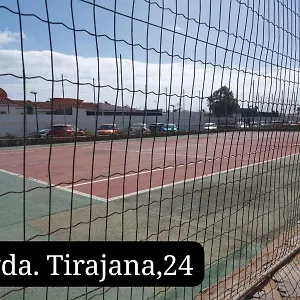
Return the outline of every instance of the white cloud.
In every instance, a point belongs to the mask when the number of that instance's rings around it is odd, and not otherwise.
[[[0,45],[6,45],[11,43],[18,42],[20,39],[20,32],[14,32],[8,31],[7,29],[4,31],[0,31]],[[24,32],[23,33],[22,35],[23,39],[26,39],[26,36]]]
[[[208,97],[212,91],[218,89],[221,84],[229,86],[234,93],[238,90],[238,97],[249,100],[250,88],[252,79],[256,80],[257,88],[257,77],[234,70],[215,68],[208,66],[205,71],[203,64],[197,63],[194,71],[194,64],[187,61],[183,69],[182,62],[172,64],[149,64],[146,82],[146,63],[134,61],[135,78],[133,77],[131,60],[123,59],[123,87],[125,88],[145,91],[145,86],[147,81],[147,92],[153,92],[158,93],[160,84],[160,93],[164,93],[167,87],[169,94],[171,85],[171,93],[180,95],[181,89],[185,89],[183,94],[197,96],[201,94],[204,81],[203,97]],[[100,89],[100,101],[121,104],[121,91],[117,92],[117,74],[115,58],[100,58],[100,86],[107,86]],[[41,76],[47,79],[52,80],[51,65],[51,51],[30,51],[24,53],[25,73],[27,77]],[[77,83],[76,61],[74,56],[53,52],[53,67],[55,80],[60,80],[63,73],[64,78]],[[10,73],[22,77],[22,69],[21,52],[16,50],[0,50],[0,67],[1,73]],[[98,83],[97,72],[97,59],[93,57],[78,57],[79,77],[79,83],[92,83],[93,77],[96,85]],[[39,101],[45,101],[52,96],[52,84],[41,79],[26,79],[26,93],[27,99],[32,99],[31,90],[37,90]],[[23,86],[22,79],[17,80],[10,76],[0,76],[0,86],[4,88],[11,99],[23,99]],[[158,96],[151,94],[146,98],[144,94],[139,92],[133,93],[125,91],[123,95],[125,104],[130,106],[133,97],[133,107],[144,107],[145,99],[149,108],[155,108]],[[278,97],[278,81],[269,79],[265,81],[264,77],[260,77],[259,97],[263,96],[265,91],[265,97],[263,101],[268,102],[267,98],[269,94],[277,92],[276,96]],[[78,97],[88,102],[93,102],[93,87],[80,85]],[[65,97],[77,97],[77,85],[65,83]],[[266,75],[281,78],[296,78],[297,70],[290,71],[290,77],[279,71]],[[62,97],[61,81],[54,84],[54,97]],[[192,101],[192,108],[197,111],[202,103],[195,97]],[[159,103],[161,108],[166,108],[166,96],[160,96]],[[189,110],[191,102],[189,98],[185,98],[185,108]],[[171,104],[179,103],[179,97],[171,97]],[[287,86],[281,86],[282,90],[289,90]],[[201,107],[206,108],[206,99]],[[159,79],[159,69],[162,73]],[[195,85],[192,92],[193,80]],[[99,90],[96,88],[96,97]],[[285,102],[292,100],[286,98]],[[171,80],[171,69],[173,72]],[[292,84],[289,89],[292,90]]]

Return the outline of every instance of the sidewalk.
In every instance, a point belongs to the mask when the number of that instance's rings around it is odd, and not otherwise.
[[[299,249],[298,253],[286,264],[274,273],[257,289],[246,299],[300,299],[300,226],[299,224],[294,228],[287,232],[282,233],[279,237],[262,250],[251,262],[229,274],[217,283],[197,296],[194,300],[223,299],[232,299],[249,287],[266,271],[290,252],[298,247]]]
[[[268,300],[275,299],[273,300],[290,299],[288,300],[296,299],[300,299],[300,252],[293,260],[278,271],[264,286],[262,290],[253,295],[252,299],[264,299]]]

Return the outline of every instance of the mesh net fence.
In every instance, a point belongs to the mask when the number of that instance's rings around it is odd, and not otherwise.
[[[242,0],[203,0],[199,1],[135,0],[118,1],[80,0],[61,1],[57,0],[1,0],[0,17],[4,22],[0,27],[0,207],[0,240],[95,241],[199,241],[205,248],[205,280],[198,287],[152,287],[36,288],[30,287],[0,288],[0,299],[196,299],[231,298],[254,283],[256,279],[292,250],[299,247],[299,145],[299,48],[300,8],[297,0]],[[205,293],[209,287],[214,287],[215,295]],[[228,294],[223,294],[224,286],[228,288]]]

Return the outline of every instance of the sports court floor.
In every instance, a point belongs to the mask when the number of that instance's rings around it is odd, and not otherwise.
[[[24,148],[0,150],[0,160],[1,172],[17,176],[23,176],[25,167],[25,177],[31,180],[42,184],[55,186],[67,191],[90,198],[91,193],[94,199],[101,201],[110,201],[143,192],[167,186],[181,184],[185,181],[193,180],[202,176],[234,169],[298,153],[300,146],[298,133],[286,133],[274,132],[238,134],[215,134],[196,136],[187,136],[151,139],[107,142],[96,143],[95,148],[93,143],[77,143],[75,149],[74,144],[62,145],[53,145],[50,153],[50,146],[28,147],[24,158]]]
[[[24,168],[24,147],[4,148],[0,150],[0,240],[39,240],[43,239],[60,240],[197,240],[203,244],[206,252],[207,275],[202,287],[209,286],[243,262],[252,258],[285,223],[295,218],[293,214],[300,202],[294,197],[300,189],[298,180],[300,171],[298,154],[300,149],[299,132],[241,132],[190,136],[186,136],[151,139],[107,142],[97,142],[95,148],[93,143],[67,144],[53,145],[50,153],[50,145],[26,147]],[[133,291],[135,295],[132,299],[149,299],[159,292],[166,293],[161,289],[140,288]],[[176,293],[182,293],[189,299],[199,293],[200,287],[176,289]],[[29,299],[44,299],[46,290],[27,289]],[[70,299],[85,299],[85,289],[72,289]],[[66,289],[50,288],[47,293],[66,294]],[[115,299],[117,288],[106,292],[106,299]],[[124,287],[122,293],[126,300],[133,292]],[[7,299],[19,299],[23,294],[11,293]],[[1,289],[0,298],[7,290]],[[99,293],[98,289],[90,295]]]

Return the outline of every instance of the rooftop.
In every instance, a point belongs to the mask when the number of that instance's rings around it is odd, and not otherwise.
[[[77,108],[84,109],[90,111],[97,111],[97,104],[90,102],[85,102],[81,99],[67,98],[52,98],[45,102],[37,102],[36,104],[38,109],[53,110],[59,109],[70,108],[72,107],[76,109]],[[29,105],[35,106],[35,102],[30,100],[13,100],[9,98],[2,97],[0,100],[0,105],[9,105],[10,107],[23,108],[25,103]],[[123,110],[121,106],[116,106],[112,104],[106,103],[99,103],[98,108],[99,111],[137,111],[136,109],[132,109],[124,105]]]
[[[138,109],[132,108],[126,105],[124,107],[113,104],[108,103],[107,101],[96,103],[90,102],[86,102],[82,99],[70,98],[51,98],[48,100],[43,102],[39,101],[35,102],[30,100],[13,100],[9,98],[6,92],[0,87],[0,105],[6,105],[17,108],[24,109],[24,103],[33,107],[37,106],[38,110],[46,110],[53,111],[68,108],[72,108],[85,109],[86,111],[95,112],[97,111],[102,112],[107,112],[111,113],[118,112],[139,112],[144,111]],[[150,112],[155,110],[147,110]]]

